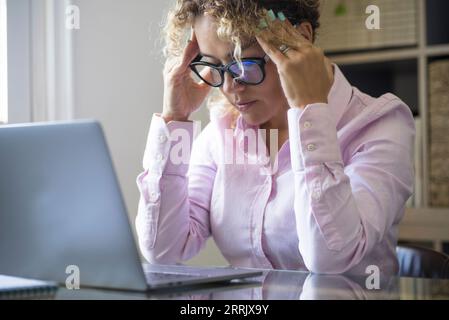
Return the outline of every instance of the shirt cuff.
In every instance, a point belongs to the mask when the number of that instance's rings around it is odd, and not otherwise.
[[[151,175],[162,176],[162,174],[170,174],[185,175],[187,172],[194,135],[194,122],[171,121],[167,123],[159,114],[154,114],[152,118],[143,160],[143,168]]]
[[[342,162],[341,154],[337,136],[337,132],[335,120],[328,104],[321,103],[307,105],[305,109],[295,108],[291,108],[288,112],[289,134],[292,168],[295,171],[301,171],[310,166],[330,162]]]

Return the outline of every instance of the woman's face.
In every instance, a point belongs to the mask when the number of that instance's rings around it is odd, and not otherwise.
[[[270,128],[274,125],[279,125],[278,120],[281,121],[286,118],[286,110],[288,110],[288,103],[283,92],[279,76],[275,65],[270,59],[265,66],[266,78],[260,85],[245,85],[234,81],[229,73],[225,73],[225,80],[223,86],[219,88],[229,101],[241,114],[246,122],[251,125],[256,125]],[[202,59],[215,64],[226,64],[233,60],[232,56],[234,45],[230,42],[224,42],[218,38],[216,26],[213,19],[209,16],[202,16],[195,21],[194,28],[201,54],[209,56]],[[264,51],[256,41],[251,44],[247,49],[243,43],[242,58],[249,57],[265,57]],[[238,108],[237,102],[250,102],[255,101],[249,108]]]

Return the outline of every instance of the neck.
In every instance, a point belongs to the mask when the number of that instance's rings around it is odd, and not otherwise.
[[[288,138],[288,123],[287,112],[289,107],[280,109],[283,110],[277,114],[279,115],[271,119],[267,122],[259,126],[260,129],[265,129],[267,134],[266,135],[266,139],[265,143],[267,148],[267,151],[271,158],[272,162],[277,153],[284,143]],[[271,152],[270,139],[271,134],[270,130],[277,130],[278,144],[277,150],[273,153]]]
[[[279,130],[280,132],[284,131],[288,131],[288,123],[287,112],[289,109],[289,107],[285,107],[287,108],[282,108],[280,112],[274,117],[268,121],[260,125],[260,129],[264,129],[268,131],[271,130]]]

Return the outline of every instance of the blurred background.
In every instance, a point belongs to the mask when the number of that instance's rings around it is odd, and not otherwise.
[[[79,119],[98,119],[103,125],[133,227],[139,196],[135,181],[142,168],[141,163],[152,114],[162,110],[163,87],[162,72],[164,61],[161,51],[160,31],[169,8],[175,1],[121,0],[0,0],[0,124]],[[446,16],[449,11],[449,2],[442,0],[324,0],[321,5],[322,17],[317,42],[332,60],[338,64],[352,84],[367,93],[376,96],[389,92],[396,94],[409,105],[415,117],[417,132],[414,155],[416,176],[415,193],[407,204],[406,214],[400,229],[400,241],[417,243],[442,251],[449,252],[449,20]],[[204,251],[188,263],[194,265],[222,265],[226,263],[211,239]],[[202,108],[194,116],[194,120],[201,120],[203,129],[209,121],[208,109]]]

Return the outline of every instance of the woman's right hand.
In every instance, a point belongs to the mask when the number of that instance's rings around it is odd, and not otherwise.
[[[187,121],[190,115],[199,108],[212,88],[204,82],[198,83],[194,81],[190,74],[191,73],[190,64],[200,52],[196,36],[192,28],[191,40],[188,43],[181,57],[173,58],[166,61],[163,74],[164,80],[164,97],[162,117],[166,122],[173,121]]]

